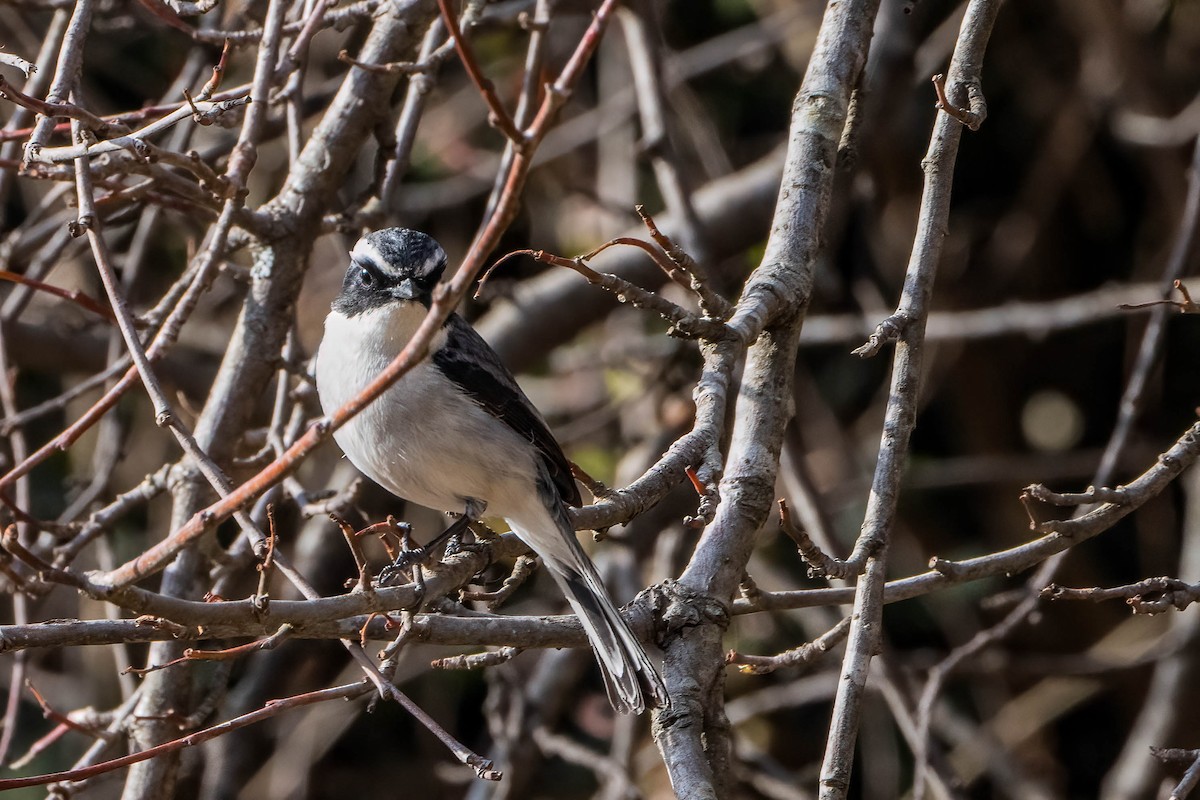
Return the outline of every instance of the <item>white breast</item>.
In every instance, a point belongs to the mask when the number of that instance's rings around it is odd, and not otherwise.
[[[352,463],[367,476],[399,496],[435,510],[462,512],[468,497],[487,502],[487,516],[508,517],[513,497],[527,498],[534,474],[534,452],[528,443],[466,396],[427,358],[333,435]],[[327,415],[357,394],[391,362],[414,333],[427,311],[417,303],[386,305],[349,318],[335,311],[328,314],[316,364],[316,377],[322,406]],[[445,336],[439,333],[432,347],[442,346]]]

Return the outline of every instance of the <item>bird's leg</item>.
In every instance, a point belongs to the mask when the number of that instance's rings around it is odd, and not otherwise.
[[[456,519],[441,533],[425,545],[402,551],[391,564],[381,570],[378,577],[378,584],[387,585],[391,579],[398,574],[406,572],[415,564],[424,563],[439,545],[446,541],[446,554],[452,554],[462,549],[461,538],[472,522],[477,520],[486,510],[486,502],[467,497],[463,514]]]
[[[469,497],[466,502],[464,514],[442,534],[447,540],[444,553],[448,556],[471,550],[473,546],[463,543],[463,535],[469,530],[472,523],[478,522],[486,509],[486,502]]]

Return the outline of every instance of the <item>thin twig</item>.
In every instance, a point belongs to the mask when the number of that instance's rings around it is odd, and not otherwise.
[[[783,532],[796,543],[799,552],[804,561],[809,564],[811,576],[842,578],[847,577],[842,572],[845,565],[842,561],[826,554],[812,540],[804,530],[795,525],[792,519],[789,507],[785,500],[781,499],[778,501],[780,517],[780,527]]]
[[[169,753],[199,744],[238,729],[272,717],[284,711],[334,699],[352,699],[362,696],[371,690],[371,686],[366,680],[354,683],[316,691],[268,702],[261,708],[230,720],[153,747],[89,767],[22,778],[0,779],[0,791],[44,785],[51,783],[86,779]]]
[[[844,800],[849,789],[856,742],[871,661],[879,650],[882,632],[883,592],[886,581],[887,552],[896,514],[900,484],[912,431],[915,425],[924,348],[924,332],[934,280],[944,245],[949,216],[953,174],[963,127],[951,116],[938,114],[923,166],[925,174],[922,202],[902,295],[893,318],[903,320],[894,356],[889,393],[878,456],[861,533],[847,561],[852,566],[864,565],[856,589],[852,620],[842,667],[843,680],[838,687],[822,766],[820,800]],[[977,86],[984,52],[1001,5],[997,0],[971,0],[962,22],[949,72],[954,93],[964,86]],[[919,772],[916,784],[918,797],[923,790],[924,774]],[[918,753],[918,771],[928,763],[925,752]]]
[[[489,109],[488,123],[499,129],[519,151],[529,143],[529,135],[518,130],[511,116],[495,92],[495,88],[491,81],[484,77],[472,50],[467,42],[449,5],[449,0],[438,0],[438,4],[444,24],[454,42],[456,49],[468,75],[480,93]]]
[[[59,297],[75,303],[89,312],[96,314],[111,322],[115,323],[116,319],[111,310],[105,307],[89,296],[78,290],[67,290],[6,270],[0,270],[0,279],[28,286],[33,289]]]
[[[973,131],[977,131],[981,126],[987,115],[987,109],[979,83],[978,76],[970,76],[964,83],[969,95],[970,109],[961,108],[947,98],[945,87],[946,79],[944,74],[938,73],[931,78],[938,99],[936,107]]]
[[[636,286],[613,274],[597,272],[586,264],[587,260],[610,246],[625,244],[652,250],[644,241],[620,239],[611,241],[589,253],[570,259],[548,253],[543,250],[520,250],[511,252],[496,261],[480,281],[486,281],[489,274],[508,259],[521,255],[528,255],[539,262],[572,269],[590,282],[611,292],[619,302],[631,304],[635,307],[653,310],[672,324],[672,330],[684,337],[718,341],[727,335],[724,325],[719,321],[692,313],[659,295]]]
[[[781,668],[800,667],[807,667],[845,639],[850,629],[850,618],[846,617],[819,638],[774,656],[758,656],[730,650],[726,657],[726,664],[737,665],[741,672],[758,675],[769,674]]]
[[[1200,313],[1200,303],[1193,301],[1189,291],[1184,283],[1176,278],[1173,282],[1173,288],[1181,294],[1183,300],[1164,299],[1141,303],[1122,303],[1117,307],[1123,310],[1135,310],[1149,308],[1157,306],[1173,306],[1178,308],[1180,313],[1191,314]]]
[[[489,611],[494,611],[502,604],[522,585],[533,575],[539,565],[537,556],[523,555],[518,557],[511,572],[504,580],[500,588],[493,592],[463,591],[460,598],[464,601],[481,601],[485,602]]]
[[[1154,614],[1172,609],[1181,610],[1200,599],[1200,583],[1190,583],[1176,578],[1159,577],[1147,579],[1120,587],[1075,589],[1052,584],[1047,585],[1040,593],[1040,597],[1051,600],[1070,600],[1100,602],[1123,598],[1135,613]]]
[[[82,107],[69,103],[43,101],[25,94],[11,85],[4,77],[0,74],[0,96],[16,104],[29,109],[46,118],[62,118],[76,120],[86,125],[99,136],[107,136],[112,132],[113,124]]]
[[[431,667],[440,670],[471,670],[480,669],[507,663],[522,652],[524,648],[516,647],[505,647],[497,650],[474,654],[453,656],[436,659],[431,662]]]
[[[140,675],[144,675],[184,663],[199,661],[228,660],[238,658],[246,654],[266,650],[272,650],[290,637],[293,631],[292,626],[284,624],[274,633],[266,638],[245,644],[219,650],[202,650],[190,648],[185,649],[182,656],[167,662],[142,668],[128,667],[125,672]]]
[[[329,514],[330,519],[339,527],[355,561],[358,572],[357,592],[372,592],[372,576],[369,564],[358,542],[358,537],[367,531],[356,532],[350,524],[334,514]],[[394,524],[393,518],[389,517],[389,526]]]

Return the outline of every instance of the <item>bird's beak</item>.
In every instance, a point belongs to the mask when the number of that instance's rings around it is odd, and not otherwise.
[[[391,288],[391,293],[396,299],[405,300],[415,300],[419,295],[419,291],[414,281],[409,277]]]

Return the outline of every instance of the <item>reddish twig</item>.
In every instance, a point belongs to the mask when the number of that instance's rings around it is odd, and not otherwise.
[[[970,109],[961,109],[948,99],[945,89],[945,75],[940,73],[933,76],[932,80],[937,96],[936,108],[944,111],[950,116],[972,131],[977,131],[986,117],[986,106],[983,102],[982,91],[976,93],[969,84],[968,89],[970,96]]]
[[[653,246],[640,240],[621,237],[604,244],[589,253],[573,258],[567,258],[539,250],[526,249],[510,252],[495,262],[480,281],[482,285],[496,268],[509,259],[521,255],[527,255],[540,262],[573,270],[594,285],[600,286],[613,294],[619,302],[654,311],[671,323],[673,333],[689,338],[697,338],[712,342],[726,338],[727,330],[723,322],[692,313],[661,296],[633,284],[611,273],[598,272],[586,264],[587,260],[611,246],[624,244],[638,247],[652,253],[657,252]]]
[[[529,143],[530,137],[517,128],[512,118],[496,94],[494,86],[491,81],[484,77],[473,52],[467,42],[449,5],[449,0],[437,0],[443,21],[454,42],[455,47],[468,75],[479,91],[489,109],[489,123],[501,131],[513,144],[518,151],[523,150]]]
[[[184,650],[182,656],[164,663],[141,668],[127,667],[124,672],[143,676],[148,673],[168,668],[182,663],[200,661],[229,660],[250,653],[265,650],[271,650],[291,636],[293,628],[290,624],[285,623],[271,636],[241,645],[219,650],[204,650],[189,648]]]
[[[396,620],[387,613],[373,611],[367,615],[366,619],[361,626],[359,630],[359,642],[361,647],[365,648],[369,638],[368,631],[371,623],[374,619],[382,617],[385,621],[384,628],[388,632],[402,628],[403,623]]]
[[[233,731],[275,716],[283,711],[335,699],[354,699],[371,691],[372,687],[369,682],[361,681],[355,683],[311,692],[283,699],[269,701],[261,708],[227,721],[144,750],[87,767],[59,772],[20,778],[0,779],[0,791],[87,779],[162,755],[196,745]]]
[[[10,769],[21,770],[30,763],[39,755],[60,739],[72,729],[69,725],[59,723],[47,733],[32,743],[24,754],[6,764]]]
[[[257,592],[253,598],[255,607],[264,612],[269,608],[269,582],[271,573],[274,566],[274,558],[277,541],[277,530],[274,504],[267,504],[266,511],[268,523],[268,534],[266,542],[266,550],[260,563],[255,566],[259,576]]]
[[[601,481],[592,476],[578,464],[573,461],[569,463],[573,476],[578,482],[582,483],[595,498],[603,498],[613,495],[613,490]]]
[[[733,305],[714,290],[710,286],[692,257],[668,236],[660,231],[651,215],[639,204],[635,209],[652,238],[656,242],[675,269],[667,272],[668,276],[697,295],[704,310],[708,315],[727,320],[733,311]]]
[[[411,527],[408,523],[398,522],[393,515],[389,515],[385,521],[370,525],[354,534],[355,536],[376,535],[386,552],[390,560],[394,561],[399,555],[405,543],[411,539]],[[396,540],[394,545],[389,536]]]
[[[357,591],[366,592],[372,591],[370,567],[359,545],[357,537],[367,532],[368,528],[358,532],[347,522],[334,514],[329,514],[330,518],[340,529],[356,563],[358,574]],[[379,532],[382,540],[387,532]],[[393,519],[389,517],[389,524]]]
[[[48,563],[27,549],[21,541],[15,524],[11,524],[4,531],[0,541],[7,552],[33,569],[41,580],[67,585],[77,588],[83,588],[84,584],[79,576],[69,571],[60,569]]]
[[[27,679],[25,685],[41,708],[45,718],[52,720],[69,729],[83,733],[91,737],[99,736],[99,732],[94,729],[76,722],[67,715],[55,710],[38,691],[31,681]]]
[[[116,319],[111,310],[100,303],[93,298],[79,290],[68,290],[6,270],[0,270],[0,279],[24,285],[36,290],[59,297],[74,303],[86,310],[102,317],[111,323],[116,324]]]
[[[231,51],[231,42],[227,37],[223,45],[221,54],[217,63],[213,68],[211,77],[204,85],[196,98],[203,101],[209,100],[219,87],[226,68],[229,55]]]
[[[4,77],[0,74],[0,96],[47,118],[64,118],[76,120],[85,124],[99,135],[108,135],[115,126],[120,128],[119,123],[109,121],[79,106],[69,103],[48,102],[25,94],[11,85]]]

